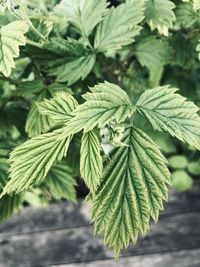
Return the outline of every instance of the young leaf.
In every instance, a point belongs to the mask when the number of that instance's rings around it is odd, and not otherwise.
[[[126,130],[123,142],[128,145],[118,148],[115,152],[104,172],[102,182],[95,195],[93,201],[93,205],[91,219],[94,224],[96,233],[104,233],[104,239],[106,244],[110,247],[114,248],[115,254],[117,257],[121,250],[129,245],[130,241],[136,242],[140,230],[144,236],[148,228],[150,216],[157,222],[159,211],[163,209],[162,201],[167,199],[167,188],[166,184],[170,183],[170,174],[166,165],[166,160],[155,143],[142,131],[134,127],[131,127]]]
[[[71,135],[66,136],[65,127],[54,131],[50,133],[45,134],[35,137],[16,148],[11,154],[10,160],[11,162],[10,174],[10,178],[11,178],[4,188],[1,197],[7,193],[9,194],[13,192],[18,193],[30,187],[34,183],[39,183],[45,178],[49,171],[56,161],[60,161],[67,153],[68,147],[72,137]]]
[[[96,190],[100,182],[100,180],[102,176],[103,167],[102,158],[100,152],[100,146],[101,148],[100,139],[98,133],[95,129],[83,134],[82,139],[81,145],[80,170],[81,175],[92,194],[95,193]]]
[[[73,202],[76,202],[76,190],[75,192],[76,181],[73,175],[72,169],[68,166],[67,166],[65,162],[58,162],[50,171],[46,179],[45,183],[49,189],[54,198],[58,200],[64,198]]]
[[[141,27],[137,25],[143,20],[144,16],[144,0],[128,0],[125,4],[121,4],[116,8],[110,8],[105,17],[103,21],[98,25],[96,34],[95,39],[95,49],[105,52],[105,51],[113,49],[119,49],[123,46],[127,45],[133,42],[134,40],[133,38],[139,34]]]
[[[169,88],[168,86],[164,86],[148,90],[144,92],[138,101],[136,105],[139,111],[149,120],[152,125],[154,129],[161,131],[168,132],[173,136],[177,137],[178,139],[191,145],[195,147],[200,150],[200,118],[197,113],[199,109],[195,104],[189,101],[184,97],[176,93],[177,88]]]
[[[114,120],[118,123],[123,122],[126,118],[131,116],[134,111],[134,108],[127,94],[119,87],[117,85],[106,82],[105,83],[101,83],[97,85],[92,88],[90,88],[91,92],[85,94],[83,97],[86,101],[81,105],[78,106],[73,113],[74,117],[68,122],[67,126],[67,130],[68,134],[72,134],[80,131],[84,128],[84,132],[88,132],[97,126],[97,125],[101,127]]]
[[[71,112],[75,109],[77,105],[77,101],[74,98],[74,97],[67,93],[62,92],[58,93],[57,92],[56,96],[51,99],[50,100],[46,99],[44,101],[36,103],[40,113],[47,116],[50,119],[59,123],[65,123],[70,119],[72,118]]]
[[[63,0],[54,8],[55,14],[56,14],[62,17],[66,17],[71,23],[79,29],[84,37],[88,37],[95,27],[102,19],[105,14],[106,13],[108,4],[106,0],[95,0],[91,1],[85,0]]]
[[[19,46],[24,45],[25,45],[26,41],[26,39],[23,35],[28,31],[28,27],[25,21],[14,21],[0,28],[0,72],[4,74],[3,75],[7,77],[10,76],[12,68],[14,68],[15,67],[14,58],[17,58],[19,55]]]
[[[151,29],[152,30],[153,30],[157,29],[159,33],[168,36],[168,31],[170,27],[171,29],[175,20],[175,15],[173,11],[175,7],[174,3],[172,1],[166,0],[147,0],[146,3],[146,12],[145,10],[146,19]]]
[[[82,80],[89,74],[93,67],[96,59],[95,54],[90,50],[84,47],[83,44],[73,39],[66,40],[59,38],[52,38],[50,43],[44,45],[44,48],[48,50],[52,53],[52,59],[46,61],[46,65],[45,67],[48,72],[49,76],[56,76],[56,81],[61,82],[68,82],[68,85],[71,85],[77,81],[77,80],[82,79]]]

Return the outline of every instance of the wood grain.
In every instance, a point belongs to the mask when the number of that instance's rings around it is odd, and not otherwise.
[[[69,228],[89,225],[89,207],[85,205],[81,199],[77,205],[74,205],[68,202],[64,202],[57,204],[52,204],[51,206],[42,208],[31,208],[33,207],[26,208],[16,215],[11,219],[4,223],[0,225],[0,233],[10,233],[8,234],[24,233],[63,228]],[[165,204],[165,210],[161,213],[161,217],[171,214],[182,213],[190,211],[200,211],[200,182],[196,182],[192,189],[184,193],[174,193],[171,189],[169,195],[169,202]]]
[[[114,267],[167,267],[199,267],[200,265],[200,249],[196,249],[192,250],[185,250],[167,253],[158,253],[150,255],[145,255],[134,257],[128,257],[122,258],[117,261],[117,263],[113,260],[104,260],[93,262],[78,263],[70,264],[63,264],[58,266],[61,267]],[[48,266],[50,267],[54,267],[55,265],[53,266]]]
[[[93,236],[93,228],[88,226],[69,229],[64,229],[52,231],[46,231],[29,234],[12,235],[1,234],[0,247],[0,266],[12,267],[25,266],[35,266],[52,265],[65,263],[82,262],[90,260],[96,260],[112,258],[112,252],[106,248],[103,244],[102,238]],[[157,225],[152,224],[151,229],[145,239],[140,239],[136,246],[131,246],[121,255],[128,256],[132,256],[149,254],[159,252],[167,252],[177,250],[196,248],[200,247],[200,233],[199,229],[200,221],[200,214],[195,212],[191,213],[187,213],[187,217],[183,214],[175,214],[161,219]]]

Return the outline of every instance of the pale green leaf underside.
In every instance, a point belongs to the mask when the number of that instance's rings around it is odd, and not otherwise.
[[[186,100],[186,98],[176,93],[178,89],[174,88],[170,88],[166,86],[148,90],[141,96],[136,105],[139,111],[149,120],[152,125],[154,129],[161,131],[168,132],[180,140],[200,149],[200,118],[197,113],[199,109],[195,104],[191,102]]]
[[[49,172],[45,182],[54,198],[59,200],[63,198],[64,198],[73,202],[76,202],[76,189],[75,191],[76,181],[74,176],[73,178],[73,172],[71,168],[64,162],[62,162],[64,161],[56,163],[56,164]]]
[[[72,136],[67,136],[63,133],[65,132],[65,128],[61,128],[50,133],[45,134],[35,137],[16,148],[11,154],[10,160],[11,164],[10,171],[10,181],[6,185],[3,190],[2,195],[8,194],[13,192],[18,193],[29,188],[33,183],[39,183],[45,178],[49,171],[56,161],[59,161],[66,155]]]
[[[114,249],[116,256],[118,256],[121,250],[127,247],[130,241],[136,242],[139,232],[145,234],[149,226],[150,215],[156,222],[159,215],[159,211],[163,209],[163,200],[167,200],[167,188],[166,184],[170,183],[170,174],[166,165],[166,161],[156,144],[142,131],[134,127],[131,127],[126,130],[125,135],[124,142],[128,146],[123,146],[116,150],[110,162],[107,166],[104,172],[101,184],[94,197],[91,219],[94,224],[96,233],[103,233],[105,242],[108,246]]]
[[[106,82],[105,83],[101,83],[97,85],[90,89],[91,92],[86,93],[83,97],[86,101],[82,104],[78,106],[76,110],[73,113],[74,117],[71,119],[67,125],[67,130],[68,134],[73,134],[82,130],[82,129],[87,132],[93,129],[97,126],[101,127],[114,120],[119,123],[124,121],[126,118],[131,116],[134,110],[134,109],[127,94],[117,85]]]
[[[90,1],[86,0],[62,0],[55,8],[54,10],[57,15],[66,17],[69,21],[81,31],[84,36],[88,37],[97,24],[101,21],[107,10],[107,6],[108,4],[106,0],[94,0]]]
[[[12,68],[16,67],[15,66],[14,58],[17,58],[19,55],[19,46],[24,45],[25,45],[26,41],[24,34],[28,31],[28,27],[25,21],[15,21],[13,22],[12,22],[7,25],[1,27],[0,32],[0,72],[4,74],[3,75],[7,77],[10,76]]]
[[[96,190],[102,176],[103,167],[102,158],[100,152],[100,146],[101,148],[100,139],[98,133],[96,129],[95,129],[85,133],[84,133],[82,137],[80,159],[80,173],[86,184],[93,194]]]
[[[110,8],[105,17],[103,21],[98,25],[96,34],[95,39],[95,48],[99,51],[105,51],[113,49],[120,49],[122,46],[130,44],[134,41],[134,37],[138,35],[141,29],[141,27],[137,25],[143,20],[144,16],[144,0],[128,0],[125,4],[121,4],[116,8]]]
[[[65,123],[70,119],[72,118],[71,112],[75,109],[78,103],[77,102],[74,98],[74,97],[67,93],[62,92],[58,93],[57,93],[55,97],[51,98],[50,100],[46,99],[44,101],[36,103],[40,113],[47,116],[49,118],[55,122],[64,124]]]

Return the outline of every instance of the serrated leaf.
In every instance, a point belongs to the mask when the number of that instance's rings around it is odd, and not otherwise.
[[[96,34],[95,39],[95,50],[106,52],[104,51],[115,49],[119,49],[123,46],[130,44],[134,41],[134,37],[138,35],[141,29],[138,25],[143,20],[144,16],[144,0],[128,0],[125,4],[121,4],[116,8],[113,7],[109,9],[103,21],[98,25]]]
[[[148,90],[144,92],[138,101],[136,105],[138,109],[150,122],[155,130],[161,131],[168,132],[173,136],[184,142],[185,142],[195,147],[200,150],[200,118],[197,113],[199,109],[195,104],[189,101],[184,97],[176,93],[177,88],[170,88],[167,86],[163,86],[161,87],[157,87],[153,89]]]
[[[53,126],[53,123],[47,116],[40,113],[38,108],[35,102],[32,105],[27,118],[25,127],[25,131],[27,132],[29,137],[34,137],[46,132]]]
[[[47,49],[53,54],[51,60],[47,60],[45,68],[50,76],[56,76],[56,81],[61,82],[66,82],[71,85],[80,79],[85,79],[92,69],[94,65],[96,58],[94,53],[90,50],[84,47],[83,44],[73,39],[66,40],[58,38],[53,38],[50,43],[43,46]]]
[[[64,198],[73,202],[76,202],[76,189],[75,191],[76,181],[74,176],[73,178],[73,173],[72,169],[68,166],[67,166],[66,162],[58,162],[50,171],[46,179],[45,183],[49,189],[54,198],[58,200]]]
[[[194,11],[195,10],[196,11],[200,9],[200,0],[181,0],[184,2],[192,3]]]
[[[92,194],[95,193],[96,190],[100,182],[101,176],[102,178],[103,167],[102,158],[100,153],[100,149],[101,145],[100,140],[98,133],[96,129],[95,129],[85,133],[84,133],[82,137],[80,159],[80,173],[86,184],[90,190]]]
[[[45,178],[49,171],[56,161],[60,161],[66,154],[72,137],[71,135],[66,136],[64,127],[49,133],[45,134],[35,137],[16,148],[11,154],[10,159],[11,164],[10,173],[10,181],[6,185],[3,190],[1,197],[7,193],[9,194],[13,192],[19,193],[20,192],[27,189],[34,183],[38,184]]]
[[[83,35],[83,36],[88,37],[91,33],[97,24],[101,21],[107,10],[107,8],[108,4],[106,0],[95,0],[91,1],[85,0],[62,0],[54,9],[56,15],[58,15],[62,17],[66,17],[70,22],[80,30]]]
[[[167,199],[167,188],[166,184],[170,183],[170,174],[166,166],[166,160],[155,143],[142,131],[134,127],[131,127],[126,130],[123,142],[128,145],[115,150],[114,154],[107,166],[104,172],[102,182],[93,199],[93,205],[91,219],[94,224],[96,233],[103,233],[105,242],[108,246],[113,248],[117,257],[121,250],[127,247],[130,241],[136,242],[139,231],[144,235],[148,229],[150,216],[157,222],[160,211],[163,207],[162,201]]]
[[[146,3],[146,12],[145,10],[146,19],[151,29],[152,30],[153,30],[157,29],[159,33],[165,36],[168,36],[168,32],[170,27],[171,29],[175,20],[175,15],[173,11],[175,7],[174,3],[172,1],[166,0],[147,0]]]
[[[71,113],[76,107],[78,103],[77,102],[74,98],[74,97],[67,93],[62,92],[58,93],[57,93],[55,97],[51,98],[50,100],[46,99],[44,101],[36,103],[40,113],[46,116],[52,120],[56,122],[64,124],[72,118],[72,114]]]
[[[199,12],[195,12],[191,4],[189,3],[181,3],[177,4],[175,12],[176,16],[176,23],[182,27],[188,28],[192,26],[200,20],[200,16]]]
[[[86,101],[81,105],[80,104],[73,113],[74,117],[70,120],[67,126],[67,130],[68,134],[76,133],[84,129],[84,132],[88,132],[97,126],[101,127],[114,120],[118,123],[123,122],[126,118],[131,116],[134,111],[134,107],[133,107],[127,94],[117,85],[106,82],[105,83],[101,83],[97,85],[90,89],[91,92],[86,93],[83,97]]]
[[[10,217],[22,207],[22,202],[23,200],[22,195],[15,195],[9,196],[11,195],[4,195],[0,200],[0,222],[1,222],[9,218]]]
[[[25,45],[26,41],[24,34],[28,31],[28,27],[25,21],[15,21],[13,22],[12,22],[7,25],[1,27],[0,32],[0,72],[4,74],[3,75],[7,77],[10,76],[12,68],[16,67],[15,66],[14,58],[17,58],[19,55],[19,46],[24,45]]]
[[[168,43],[168,42],[165,41],[161,39],[157,39],[155,36],[148,36],[141,38],[141,39],[135,46],[134,52],[142,66],[146,66],[149,69],[150,73],[150,80],[153,84],[155,74],[157,78],[160,69],[162,69],[165,64],[169,63],[170,60],[172,55],[172,50]],[[154,49],[151,48],[153,47]]]
[[[20,84],[17,84],[17,92],[16,90],[17,95],[25,97],[29,97],[39,93],[44,89],[44,85],[42,81],[40,80],[34,79],[36,80],[28,81],[23,81],[18,83]]]

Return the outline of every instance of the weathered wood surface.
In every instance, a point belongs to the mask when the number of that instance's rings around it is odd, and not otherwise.
[[[81,200],[77,206],[66,203],[54,204],[46,208],[27,208],[20,214],[0,226],[0,267],[19,267],[60,266],[79,267],[85,266],[90,267],[94,266],[101,267],[113,266],[154,267],[163,267],[168,265],[174,267],[200,267],[200,200],[200,184],[197,182],[193,189],[183,194],[178,194],[170,193],[170,198],[165,210],[162,214],[157,225],[151,224],[150,230],[145,239],[140,239],[136,246],[131,246],[122,255],[123,258],[116,264],[112,258],[113,256],[112,252],[104,247],[102,238],[93,236],[93,228],[89,223],[89,209]]]
[[[114,267],[199,267],[200,265],[200,249],[196,249],[192,250],[184,250],[176,252],[164,253],[158,253],[149,255],[145,255],[134,257],[126,257],[119,259],[117,263],[112,260],[103,260],[94,262],[80,263],[69,264],[59,265],[59,267]]]
[[[55,229],[76,227],[89,225],[89,210],[87,206],[80,200],[78,204],[74,205],[70,203],[63,202],[58,204],[52,204],[51,206],[42,208],[27,208],[23,210],[19,214],[15,216],[10,220],[0,226],[0,233],[19,233],[39,231],[50,229]],[[165,210],[161,213],[161,217],[167,214],[188,212],[189,211],[200,211],[200,182],[196,182],[191,190],[184,193],[175,193],[171,190],[169,194],[169,199],[168,203],[165,203]]]

